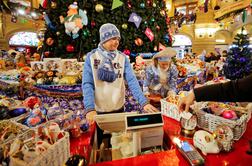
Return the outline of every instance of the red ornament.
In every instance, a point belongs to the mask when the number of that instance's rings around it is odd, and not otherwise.
[[[227,119],[232,119],[237,117],[236,113],[232,110],[225,110],[224,112],[223,110],[222,117],[223,117]]]
[[[131,9],[132,7],[130,0],[128,0],[127,3],[128,8]]]
[[[124,54],[129,56],[130,54],[130,50],[126,49],[123,51]]]
[[[92,20],[91,22],[91,26],[92,28],[95,27],[96,24],[95,21]]]
[[[49,53],[51,52],[47,51],[45,52],[44,53],[45,57],[47,57],[51,54]]]
[[[74,52],[74,46],[70,44],[69,43],[66,47],[67,52]]]

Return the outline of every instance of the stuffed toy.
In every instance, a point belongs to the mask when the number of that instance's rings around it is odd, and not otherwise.
[[[45,73],[42,71],[38,72],[33,76],[34,81],[35,79],[36,84],[43,84],[45,80]]]
[[[44,83],[48,85],[55,83],[58,83],[59,81],[58,75],[58,71],[54,70],[49,70],[51,71],[47,71],[45,75],[45,82]],[[58,81],[56,81],[57,78]]]
[[[71,36],[72,34],[72,38],[75,39],[80,36],[78,35],[79,30],[83,28],[83,25],[87,25],[87,17],[86,13],[82,10],[81,11],[80,9],[78,14],[78,9],[77,2],[75,2],[69,6],[68,9],[69,9],[67,13],[67,17],[60,16],[60,22],[65,24],[65,31],[67,35]]]

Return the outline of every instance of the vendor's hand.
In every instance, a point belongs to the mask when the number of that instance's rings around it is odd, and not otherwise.
[[[148,104],[143,107],[143,108],[146,114],[147,113],[159,112],[159,110],[150,104]]]
[[[194,102],[195,98],[194,92],[192,90],[187,96],[182,98],[183,99],[180,99],[178,106],[179,110],[182,111],[189,111],[190,104],[191,106]]]
[[[97,115],[96,111],[94,110],[95,111],[91,111],[86,114],[86,119],[87,121],[90,125],[94,123],[95,119],[94,120],[95,116],[96,115]]]

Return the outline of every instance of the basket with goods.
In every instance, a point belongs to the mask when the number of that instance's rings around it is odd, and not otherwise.
[[[69,136],[68,132],[61,131],[57,123],[49,122],[44,125],[39,127],[35,130],[30,130],[17,138],[10,143],[9,153],[10,159],[10,166],[24,166],[28,165],[33,166],[43,166],[47,165],[54,166],[62,166],[67,160],[70,156],[70,147]]]
[[[176,120],[179,121],[180,121],[181,115],[180,117],[180,113],[178,107],[179,106],[177,106],[180,99],[181,98],[187,95],[188,92],[184,91],[182,91],[177,95],[170,95],[166,98],[160,100],[161,104],[161,110],[162,114],[166,116]]]
[[[198,126],[199,127],[208,131],[213,132],[215,131],[218,126],[222,126],[225,125],[231,128],[233,132],[233,139],[235,140],[239,140],[245,131],[246,130],[247,122],[250,118],[251,111],[247,106],[247,108],[235,106],[234,104],[228,104],[213,102],[199,102],[194,105],[193,108],[196,113]]]
[[[25,126],[17,123],[13,121],[7,120],[3,120],[1,121],[0,122],[0,145],[12,139],[13,139],[20,134],[21,134],[28,130],[28,127]]]

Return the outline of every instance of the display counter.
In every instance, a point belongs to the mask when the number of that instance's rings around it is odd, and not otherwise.
[[[171,141],[174,137],[178,137],[182,140],[187,140],[192,143],[192,139],[186,138],[180,135],[180,123],[175,120],[165,117],[164,118],[164,139],[167,144],[170,148],[170,150],[153,154],[148,154],[130,158],[112,161],[99,163],[92,165],[102,166],[107,165],[111,166],[116,165],[124,166],[133,165],[160,165],[164,166],[175,165],[181,165],[179,166],[189,165]],[[230,152],[225,152],[227,153],[222,152],[219,154],[209,154],[206,156],[204,156],[206,163],[205,165],[231,166],[238,165],[242,166],[247,165],[252,162],[252,156],[247,154],[246,152],[249,148],[249,142],[252,138],[252,119],[248,123],[247,129],[246,131],[240,140],[235,142],[233,150]],[[82,154],[89,159],[91,153],[92,145],[91,137],[93,137],[95,132],[94,127],[90,127],[92,128],[88,132],[77,139],[71,140],[71,154]],[[85,149],[81,147],[82,145]]]

